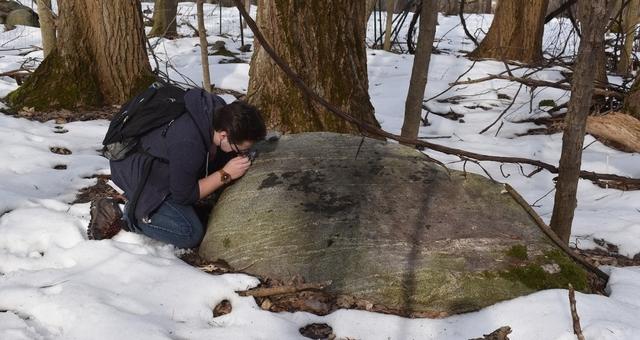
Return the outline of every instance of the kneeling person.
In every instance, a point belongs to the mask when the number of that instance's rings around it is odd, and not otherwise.
[[[168,125],[154,130],[141,137],[139,150],[118,161],[110,161],[112,181],[123,190],[126,200],[124,217],[114,199],[100,199],[92,204],[88,235],[90,239],[102,239],[112,237],[122,229],[139,232],[152,238],[183,248],[197,247],[203,239],[205,230],[194,209],[193,204],[246,173],[252,162],[246,154],[255,142],[264,139],[266,130],[263,120],[255,107],[240,101],[225,105],[221,98],[199,89],[193,89],[186,92],[184,99],[187,111]],[[219,151],[236,154],[219,170],[209,174],[208,165],[221,155],[215,155]],[[143,176],[146,165],[152,167],[147,177]],[[138,197],[135,204],[131,204],[137,191]]]

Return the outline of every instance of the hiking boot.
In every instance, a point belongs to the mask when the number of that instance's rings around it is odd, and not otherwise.
[[[116,200],[111,198],[100,198],[91,202],[90,213],[91,217],[87,232],[88,239],[95,240],[109,239],[116,235],[123,228],[125,223],[122,219],[123,214]]]

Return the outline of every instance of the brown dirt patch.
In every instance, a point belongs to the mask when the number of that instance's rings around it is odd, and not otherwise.
[[[53,120],[58,124],[63,124],[74,121],[85,121],[101,119],[110,120],[115,113],[119,110],[119,106],[109,106],[97,109],[82,109],[74,111],[64,109],[45,112],[31,110],[5,111],[6,114],[16,117],[42,122]]]
[[[81,189],[73,203],[87,203],[97,198],[104,197],[120,197],[120,195],[109,185],[107,183],[111,176],[105,175],[96,175],[90,178],[97,178],[97,184],[93,186],[88,187]]]

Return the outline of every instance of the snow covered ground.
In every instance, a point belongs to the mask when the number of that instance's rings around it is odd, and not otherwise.
[[[88,241],[84,234],[89,217],[89,204],[71,204],[78,189],[94,184],[93,174],[108,174],[108,162],[97,154],[108,121],[95,121],[61,124],[36,122],[0,115],[0,292],[0,339],[302,339],[298,329],[311,322],[327,323],[341,339],[466,339],[483,335],[507,324],[513,328],[511,339],[574,339],[566,290],[549,290],[497,304],[474,313],[436,320],[407,318],[344,309],[324,317],[303,313],[272,313],[261,310],[250,297],[241,297],[234,292],[257,285],[257,279],[242,274],[208,275],[178,260],[173,247],[124,231],[111,240]],[[455,104],[429,101],[430,111],[464,113],[463,123],[429,114],[430,126],[421,128],[420,136],[446,136],[434,142],[487,154],[528,157],[558,163],[562,135],[516,137],[535,125],[517,121],[547,115],[537,104],[547,98],[562,104],[570,95],[558,89],[538,88],[532,93],[522,87],[499,132],[499,123],[483,135],[477,134],[501,113],[518,91],[518,85],[499,80],[484,83],[454,87],[437,99],[466,94],[467,98]],[[598,247],[592,240],[599,237],[618,246],[621,254],[631,256],[640,253],[640,193],[599,188],[587,181],[580,181],[572,241],[582,248]],[[607,289],[609,296],[577,294],[577,305],[586,339],[640,339],[640,267],[615,268],[607,267],[612,276]],[[370,91],[377,118],[385,129],[397,133],[402,125],[404,101],[411,71],[412,56],[368,50]],[[505,70],[504,64],[491,61],[473,63],[461,56],[461,50],[469,51],[473,46],[464,36],[457,17],[439,17],[438,48],[447,53],[432,56],[426,99],[448,88],[449,84],[473,65],[463,79],[473,79]],[[530,178],[522,176],[516,166],[503,166],[504,178],[498,164],[482,164],[496,180],[510,183],[530,202],[544,219],[549,220],[553,202],[552,180],[554,176],[544,171]],[[162,67],[174,78],[201,84],[197,38],[184,38],[173,41],[151,40]],[[583,169],[640,177],[640,155],[615,151],[587,136]],[[16,69],[26,60],[35,67],[43,57],[40,51],[19,55],[40,42],[38,29],[20,27],[13,31],[0,33],[0,72]],[[244,92],[248,84],[248,64],[217,64],[222,57],[212,55],[212,79],[217,86]],[[240,48],[237,10],[224,9],[222,30],[226,37],[210,36],[208,41],[224,40],[231,51]],[[552,33],[569,31],[564,22],[549,23],[544,43],[550,53],[557,53],[563,44]],[[218,11],[215,5],[205,5],[209,33],[219,34]],[[491,16],[469,16],[468,23],[472,32],[490,27]],[[234,307],[230,314],[213,318],[212,308],[226,298]],[[195,21],[193,4],[183,3],[179,20]],[[558,80],[560,68],[549,68],[535,74],[541,79]],[[0,78],[0,97],[17,87],[11,78]],[[50,147],[64,147],[73,152],[69,156],[52,153]],[[453,157],[427,152],[443,162],[457,161]],[[469,163],[467,170],[483,174],[482,170]],[[182,34],[193,33],[185,25],[179,29]],[[373,25],[369,22],[369,40],[373,40]],[[462,163],[451,163],[451,167],[461,169]],[[565,53],[575,50],[570,43]],[[250,59],[250,52],[238,57]],[[474,108],[480,104],[490,110]],[[515,74],[530,71],[520,68]],[[165,67],[168,60],[174,69]],[[244,35],[251,41],[248,29]]]

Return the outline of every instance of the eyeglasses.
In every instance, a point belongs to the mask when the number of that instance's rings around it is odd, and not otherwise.
[[[238,156],[250,158],[248,159],[252,162],[253,162],[257,154],[257,152],[256,151],[251,149],[241,150],[235,142],[230,142],[229,144],[233,152],[237,154]]]

